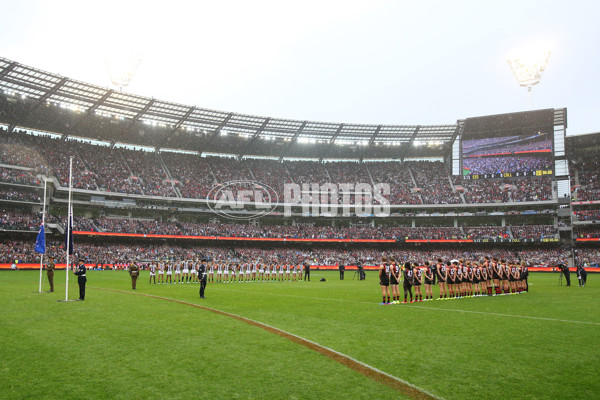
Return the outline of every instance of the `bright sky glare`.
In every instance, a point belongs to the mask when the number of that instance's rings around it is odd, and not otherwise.
[[[205,108],[271,117],[334,122],[388,124],[451,124],[462,118],[528,110],[527,90],[518,86],[506,59],[516,49],[533,45],[551,47],[552,54],[540,84],[533,88],[533,108],[568,108],[568,136],[600,131],[598,81],[600,58],[596,43],[600,36],[600,1],[589,0],[565,2],[553,0],[457,1],[313,1],[188,1],[148,2],[107,0],[103,2],[57,0],[8,2],[4,4],[0,35],[0,56],[67,77],[107,87],[111,85],[104,58],[115,50],[142,59],[130,85],[123,90],[137,94]]]

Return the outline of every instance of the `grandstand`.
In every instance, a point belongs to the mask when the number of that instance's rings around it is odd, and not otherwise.
[[[194,248],[213,254],[219,246],[260,253],[274,247],[281,258],[293,253],[323,265],[345,262],[375,263],[377,251],[397,252],[399,257],[442,254],[463,245],[478,253],[493,252],[528,258],[544,267],[573,262],[571,248],[587,254],[599,237],[600,211],[599,163],[587,161],[597,154],[600,134],[565,139],[566,109],[553,109],[464,119],[444,125],[370,125],[288,120],[211,110],[116,91],[81,82],[0,58],[0,201],[4,207],[0,223],[9,259],[31,260],[25,248],[39,227],[44,183],[47,179],[49,213],[46,230],[57,240],[64,232],[67,199],[69,158],[73,159],[73,197],[75,204],[75,228],[83,252],[94,263],[110,252],[113,263],[132,257],[144,262],[152,251],[123,251],[123,242],[134,248],[147,249],[154,244],[184,252]],[[208,196],[213,187],[240,180],[267,184],[283,200],[286,184],[390,184],[389,216],[359,215],[354,206],[341,217],[293,206],[291,216],[285,216],[282,202],[273,205],[275,211],[262,219],[250,219],[255,210],[251,201],[235,212],[244,219],[232,221],[212,213]],[[464,179],[458,142],[465,136],[481,138],[501,132],[510,154],[502,156],[501,163],[511,163],[517,152],[540,152],[553,145],[554,156],[549,164],[529,155],[518,158],[525,161],[526,175],[514,169],[495,179]],[[499,153],[498,144],[475,138],[479,149],[463,148],[466,153],[477,156],[479,162],[468,165],[480,169],[482,156]],[[361,195],[352,192],[349,204],[356,204]],[[547,134],[518,139],[539,130]],[[494,174],[495,169],[481,169],[480,175]],[[570,169],[561,165],[568,157]]]

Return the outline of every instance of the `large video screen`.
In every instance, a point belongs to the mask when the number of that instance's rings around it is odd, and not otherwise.
[[[542,176],[553,175],[554,170],[553,143],[553,129],[545,124],[547,126],[533,126],[511,127],[507,129],[490,130],[482,129],[477,132],[464,132],[462,140],[462,175],[466,179],[507,178],[529,176]]]

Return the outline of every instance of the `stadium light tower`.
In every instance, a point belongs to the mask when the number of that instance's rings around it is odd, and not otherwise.
[[[533,98],[532,87],[540,83],[542,75],[548,63],[552,51],[545,49],[538,49],[528,48],[508,58],[507,60],[512,72],[520,86],[527,88],[529,108],[533,110]]]

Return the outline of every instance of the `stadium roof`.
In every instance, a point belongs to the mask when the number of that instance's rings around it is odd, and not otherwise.
[[[387,125],[353,124],[282,119],[242,114],[231,112],[213,110],[135,95],[78,81],[47,72],[0,57],[0,88],[8,95],[21,96],[42,103],[53,104],[76,111],[170,128],[174,134],[177,130],[202,132],[206,134],[232,134],[247,138],[272,140],[277,139],[294,143],[313,143],[347,145],[391,145],[434,144],[446,147],[453,141],[461,125],[460,123],[443,125]]]

